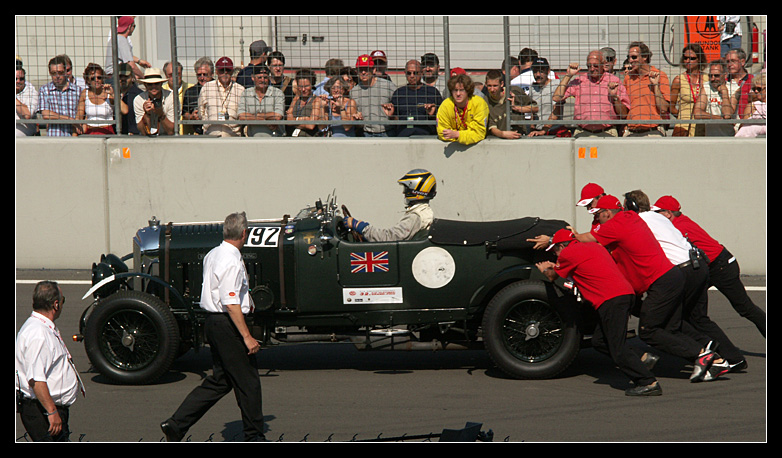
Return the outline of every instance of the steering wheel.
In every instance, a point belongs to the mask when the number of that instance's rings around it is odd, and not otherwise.
[[[357,242],[362,242],[364,241],[363,236],[356,231],[349,227],[347,227],[348,233],[349,234],[353,236],[353,240]],[[344,218],[352,217],[349,211],[346,206],[347,205],[342,204],[341,207],[343,214]]]

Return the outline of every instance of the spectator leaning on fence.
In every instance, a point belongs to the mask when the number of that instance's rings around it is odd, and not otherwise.
[[[537,119],[545,122],[534,125],[532,130],[529,135],[531,137],[548,135],[563,136],[570,136],[570,131],[566,129],[562,126],[550,121],[555,121],[561,118],[562,104],[553,102],[553,96],[557,86],[554,81],[550,78],[550,67],[547,59],[538,56],[532,66],[532,70],[534,79],[534,83],[530,87],[530,95],[536,104]]]
[[[747,104],[751,103],[750,96],[750,90],[752,83],[753,75],[748,73],[745,68],[746,58],[746,53],[741,49],[735,49],[728,52],[725,56],[725,60],[727,67],[729,80],[736,84],[739,89],[739,98],[736,113],[740,116],[744,111]]]
[[[437,113],[437,131],[439,139],[448,142],[456,142],[466,145],[477,143],[485,138],[489,111],[488,105],[482,97],[474,95],[474,85],[470,77],[465,74],[458,74],[449,80],[448,87],[450,96],[441,103]]]
[[[274,51],[268,55],[268,65],[270,72],[270,85],[279,89],[282,91],[285,97],[285,112],[294,98],[294,85],[293,78],[284,74],[285,68],[285,56],[280,51]]]
[[[207,57],[201,57],[194,63],[194,68],[197,78],[197,83],[186,90],[183,97],[182,108],[182,116],[184,120],[200,120],[198,109],[198,100],[201,90],[206,83],[213,80],[214,68],[214,63]],[[191,125],[186,125],[185,133],[203,134],[203,125],[193,124]]]
[[[393,108],[392,119],[422,121],[426,120],[435,121],[436,111],[443,99],[439,91],[434,87],[423,84],[421,80],[422,76],[421,64],[413,58],[406,63],[405,72],[407,84],[398,88],[391,97],[391,104]],[[414,135],[436,135],[434,125],[414,124],[409,125],[395,125],[396,136],[408,137]]]
[[[486,97],[485,99],[489,108],[489,115],[486,132],[497,137],[507,139],[518,139],[527,131],[528,127],[522,125],[510,126],[507,115],[507,104],[511,104],[511,120],[522,120],[527,114],[531,115],[536,106],[536,102],[517,86],[511,86],[509,91],[506,91],[503,72],[495,69],[487,72],[485,80]],[[507,92],[511,94],[506,97]]]
[[[587,69],[586,73],[579,75],[579,64],[574,62],[569,65],[566,73],[562,78],[552,97],[554,103],[559,103],[571,97],[575,97],[574,112],[574,119],[582,121],[587,120],[599,120],[622,119],[627,115],[630,104],[630,100],[624,87],[618,77],[605,71],[605,64],[604,57],[601,51],[593,51],[588,54],[586,63]],[[618,137],[618,132],[616,126],[612,124],[602,123],[580,123],[574,133],[575,137],[589,136]]]
[[[216,64],[217,79],[205,83],[199,95],[198,110],[202,120],[207,121],[211,120],[222,121],[234,120],[238,119],[238,107],[240,98],[245,89],[242,85],[233,81],[232,76],[234,68],[232,60],[227,57],[221,57]],[[222,123],[216,124],[203,124],[204,134],[222,137],[235,137],[241,135],[241,126],[237,124]]]
[[[670,99],[670,87],[668,78],[666,74],[650,64],[652,53],[643,42],[632,42],[628,48],[628,55],[632,68],[628,76],[623,82],[630,97],[631,104],[628,119],[641,121],[638,123],[628,124],[624,136],[666,136],[664,126],[647,120],[662,120],[664,115],[668,114]]]
[[[711,63],[707,68],[708,83],[704,84],[694,108],[694,119],[733,119],[736,105],[737,105],[737,86],[733,82],[725,80],[725,72],[724,65],[719,59]],[[709,123],[705,125],[705,136],[734,136],[735,132],[734,125],[730,124]]]
[[[295,76],[298,93],[294,98],[286,113],[286,120],[291,121],[299,121],[300,123],[288,125],[289,135],[293,137],[300,137],[315,136],[318,132],[316,121],[324,119],[322,112],[322,105],[319,97],[314,96],[313,91],[315,76],[313,72],[309,69],[300,69]]]
[[[434,53],[427,53],[422,56],[420,61],[422,69],[422,81],[424,85],[435,87],[444,98],[447,94],[447,79],[439,78],[440,67],[439,62],[439,57]]]
[[[279,89],[270,85],[270,70],[264,63],[253,67],[253,77],[254,87],[245,89],[240,98],[238,110],[238,120],[279,121],[283,119],[284,113],[285,98],[283,92]],[[283,124],[248,124],[246,128],[246,136],[253,137],[284,136]]]
[[[707,83],[707,79],[702,76],[707,64],[706,56],[700,44],[692,43],[685,46],[682,51],[680,64],[684,71],[673,79],[671,86],[670,112],[680,120],[694,119],[694,107],[703,88]],[[704,136],[705,132],[704,124],[675,124],[673,131],[673,136]]]
[[[744,112],[741,117],[743,119],[766,119],[767,115],[766,108],[766,74],[762,73],[752,79],[752,91],[754,95],[754,101],[747,105]],[[735,136],[738,137],[755,137],[759,135],[766,135],[766,124],[739,124],[739,128]]]
[[[125,63],[120,63],[117,73],[119,81],[119,88],[121,95],[121,102],[120,106],[121,112],[121,134],[138,135],[139,133],[136,121],[134,109],[134,101],[136,97],[143,92],[136,83],[135,77],[129,64]]]
[[[87,123],[83,124],[81,129],[84,134],[99,135],[108,135],[115,134],[113,123],[114,121],[114,97],[113,88],[110,84],[105,84],[105,78],[103,70],[98,64],[90,63],[84,71],[84,79],[88,85],[87,89],[81,92],[79,103],[77,110],[77,118],[92,121],[105,121],[99,124]]]
[[[176,63],[177,71],[177,91],[180,109],[183,106],[184,94],[187,89],[193,85],[190,83],[185,83],[182,78],[183,72],[183,66],[178,62]],[[163,84],[163,89],[173,91],[174,81],[174,75],[172,69],[172,62],[166,62],[163,67],[163,71],[167,80],[167,82]],[[179,135],[192,133],[192,125],[179,125]]]
[[[39,108],[42,118],[48,120],[76,120],[78,103],[81,92],[80,88],[69,83],[66,73],[66,62],[62,56],[56,56],[49,61],[48,68],[52,81],[43,86],[39,92]],[[74,136],[82,133],[78,124],[47,124],[47,136]]]
[[[150,68],[145,71],[144,77],[138,81],[145,85],[145,91],[136,96],[133,103],[137,126],[140,134],[153,136],[162,135],[174,135],[173,93],[167,90],[163,90],[162,85],[166,81],[160,69]]]
[[[34,86],[26,81],[26,71],[21,67],[16,67],[16,119],[31,119],[38,110],[38,93]],[[37,133],[37,124],[16,124],[16,136],[31,136]]]
[[[358,57],[356,64],[359,75],[359,84],[351,90],[350,95],[356,102],[358,111],[354,119],[368,121],[363,126],[363,136],[384,137],[388,136],[391,125],[379,123],[388,119],[391,108],[390,103],[392,95],[397,88],[392,82],[374,76],[374,60],[367,54]]]

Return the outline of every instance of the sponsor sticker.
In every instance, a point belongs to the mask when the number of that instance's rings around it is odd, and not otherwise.
[[[343,288],[343,304],[368,303],[402,303],[403,299],[402,287],[389,287],[387,288]]]

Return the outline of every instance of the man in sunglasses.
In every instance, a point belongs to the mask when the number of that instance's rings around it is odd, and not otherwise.
[[[241,136],[241,125],[222,122],[225,121],[238,119],[238,109],[241,96],[245,89],[243,85],[235,82],[232,77],[234,69],[233,61],[227,57],[221,57],[215,64],[217,79],[205,83],[199,95],[198,111],[202,120],[216,120],[222,123],[204,124],[203,129],[205,135],[224,137],[234,137]]]
[[[444,99],[436,88],[422,83],[422,66],[415,58],[406,63],[405,72],[407,84],[398,88],[391,97],[391,104],[394,108],[390,119],[408,120],[412,121],[429,120],[433,121],[432,125],[415,124],[405,125],[396,125],[396,136],[407,137],[413,135],[436,135],[435,125],[434,121],[437,109]]]
[[[629,95],[631,104],[627,120],[639,120],[639,123],[628,124],[624,136],[665,136],[665,128],[653,120],[661,120],[668,114],[670,99],[670,86],[668,76],[663,72],[650,64],[652,53],[644,42],[632,42],[628,48],[628,56],[631,66],[631,71],[623,82]]]

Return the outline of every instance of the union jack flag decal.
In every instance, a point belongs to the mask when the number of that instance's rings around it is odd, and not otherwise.
[[[389,255],[388,251],[383,251],[379,252],[350,253],[350,257],[351,273],[364,273],[389,272]]]

